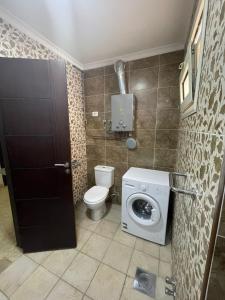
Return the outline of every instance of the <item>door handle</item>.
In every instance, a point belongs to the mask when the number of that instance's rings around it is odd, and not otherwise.
[[[67,163],[62,164],[64,163],[55,163],[54,166],[57,167],[62,167],[66,168],[66,169],[70,167],[70,166],[69,162],[65,162]]]

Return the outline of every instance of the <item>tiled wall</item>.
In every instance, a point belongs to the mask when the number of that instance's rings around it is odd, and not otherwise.
[[[120,201],[121,185],[121,178],[128,168],[132,166],[168,170],[173,170],[175,165],[177,153],[176,151],[177,145],[179,118],[179,97],[178,82],[179,72],[178,68],[179,64],[183,59],[183,51],[175,52],[151,57],[130,62],[126,64],[126,74],[127,86],[130,93],[134,93],[136,97],[136,112],[135,129],[133,136],[137,139],[138,147],[134,150],[128,150],[125,145],[124,135],[107,132],[104,127],[104,120],[110,120],[111,116],[111,95],[119,93],[118,81],[113,66],[109,66],[97,69],[85,71],[84,78],[84,85],[86,109],[86,119],[88,172],[89,186],[94,185],[94,174],[93,169],[95,165],[100,164],[110,165],[115,167],[115,183],[114,190],[119,194],[118,201]],[[92,111],[99,111],[99,117],[92,117]]]
[[[210,275],[208,290],[207,296],[207,300],[214,300],[216,294],[217,299],[221,299],[221,300],[225,298],[225,284],[224,286],[225,280],[225,203],[224,201],[221,213],[221,219],[220,219],[218,235],[217,235],[215,248]]]
[[[74,202],[83,198],[83,194],[86,189],[86,176],[87,172],[86,155],[86,142],[84,118],[83,80],[81,71],[74,67],[74,66],[67,62],[66,65],[67,78],[68,98],[71,145],[71,159],[73,160],[78,159],[82,164],[76,169],[72,169]],[[0,18],[0,57],[9,57],[41,59],[61,59],[55,54],[44,46],[33,40],[26,35],[15,28]]]
[[[209,3],[204,51],[197,107],[197,113],[180,121],[180,129],[178,145],[178,154],[176,170],[187,174],[188,176],[186,183],[179,181],[179,185],[186,187],[188,189],[195,189],[200,193],[195,200],[187,196],[181,195],[176,197],[175,204],[172,248],[173,258],[173,273],[177,280],[177,299],[180,300],[186,299],[199,300],[200,298],[207,255],[216,202],[222,163],[224,153],[225,123],[225,63],[225,0],[209,0]]]

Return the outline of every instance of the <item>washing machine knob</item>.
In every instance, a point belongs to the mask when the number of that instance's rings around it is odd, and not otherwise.
[[[141,191],[146,192],[147,188],[145,184],[142,184],[141,187]]]

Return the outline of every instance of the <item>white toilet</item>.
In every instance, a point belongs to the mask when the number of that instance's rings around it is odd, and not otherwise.
[[[109,192],[109,188],[113,186],[114,182],[114,167],[98,165],[94,168],[95,170],[95,181],[96,185],[89,189],[84,195],[84,201],[87,206],[90,210],[91,214],[91,219],[95,221],[100,220],[104,215],[106,211],[106,206],[105,201],[107,197]]]

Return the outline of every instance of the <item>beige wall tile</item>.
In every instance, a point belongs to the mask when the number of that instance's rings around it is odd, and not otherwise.
[[[99,77],[88,78],[84,80],[84,95],[87,96],[103,94],[104,92],[104,77],[102,76],[97,76]]]
[[[155,87],[154,89],[135,91],[135,99],[136,109],[139,110],[144,110],[150,112],[148,111],[156,110],[157,104],[157,90]]]
[[[172,87],[159,88],[158,91],[157,109],[168,108],[179,108],[180,98],[179,93],[179,86],[174,86]]]
[[[183,62],[184,58],[184,50],[180,50],[178,51],[171,52],[169,53],[161,54],[160,57],[160,65],[170,64],[179,63]]]
[[[104,112],[104,94],[100,95],[94,96],[89,96],[85,97],[85,111],[86,113],[90,113],[94,111],[103,112]]]
[[[178,130],[167,130],[161,129],[163,130],[156,130],[156,138],[155,147],[158,148],[176,149],[177,149],[178,138],[179,132]]]
[[[138,165],[149,168],[153,167],[154,153],[154,149],[152,148],[139,148],[135,150],[129,150],[128,155],[128,162],[130,165],[135,164],[133,165]]]
[[[177,155],[177,151],[176,150],[162,149],[156,149],[155,152],[155,156],[154,167],[172,168],[175,167],[176,159]]]
[[[87,70],[84,71],[84,77],[85,79],[88,78],[99,76],[105,75],[104,74],[104,68],[102,67],[100,68],[98,68]]]
[[[151,67],[153,68],[142,69],[138,69],[130,72],[130,90],[132,91],[136,91],[140,90],[157,88],[158,82],[158,71],[159,71],[158,67]]]
[[[90,286],[87,291],[87,295],[94,299],[95,300],[119,300],[122,289],[125,279],[125,275],[103,264],[99,267],[99,268]]]
[[[160,66],[159,71],[159,87],[177,86],[179,81],[179,76],[180,72],[179,68],[179,64],[175,63],[177,64],[162,65]]]
[[[159,65],[159,56],[157,55],[155,56],[153,56],[145,58],[132,61],[129,62],[129,66],[130,70],[140,69],[145,68],[153,67]]]
[[[179,110],[177,109],[159,109],[161,110],[157,110],[156,123],[156,128],[159,129],[178,129],[179,125],[179,117],[180,119]]]

